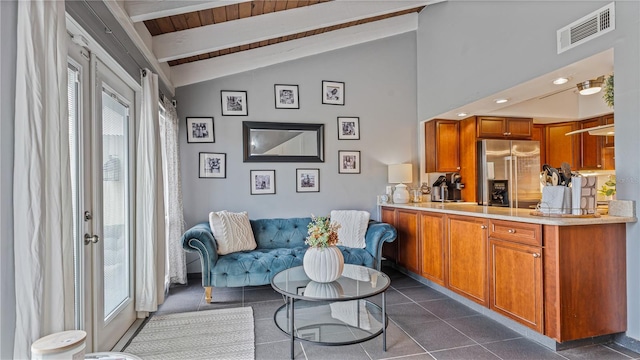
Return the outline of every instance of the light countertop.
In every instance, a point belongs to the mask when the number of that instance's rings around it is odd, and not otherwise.
[[[632,223],[637,222],[637,217],[632,217],[602,215],[598,217],[589,217],[585,218],[567,217],[542,216],[532,215],[533,209],[526,209],[510,208],[490,206],[481,206],[474,203],[451,203],[429,202],[424,202],[420,203],[394,204],[382,204],[378,206],[415,210],[435,212],[457,215],[470,216],[486,218],[549,225],[569,226],[599,224],[628,223]]]

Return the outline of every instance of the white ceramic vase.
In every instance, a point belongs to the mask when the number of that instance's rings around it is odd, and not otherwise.
[[[322,248],[310,247],[306,252],[303,259],[303,267],[306,274],[312,280],[321,283],[328,283],[336,280],[341,276],[344,266],[344,258],[339,248],[335,246],[331,246],[326,248]]]

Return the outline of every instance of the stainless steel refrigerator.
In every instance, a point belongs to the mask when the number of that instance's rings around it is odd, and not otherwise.
[[[540,171],[540,146],[539,141],[521,140],[481,140],[477,141],[478,167],[477,199],[479,205],[512,207],[513,208],[534,208],[541,198]]]

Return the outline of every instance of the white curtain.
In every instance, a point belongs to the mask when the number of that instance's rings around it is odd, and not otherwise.
[[[33,0],[18,2],[17,34],[17,62],[16,73],[14,177],[14,231],[16,240],[14,245],[16,297],[16,322],[14,346],[14,359],[30,359],[30,345],[42,336],[72,328],[74,319],[73,262],[73,242],[67,96],[67,55],[64,1]]]
[[[136,292],[135,309],[139,312],[149,312],[156,311],[158,304],[162,302],[164,275],[164,204],[162,166],[160,149],[158,90],[158,77],[145,68],[142,78],[142,89],[141,114],[137,137],[136,184]]]
[[[164,120],[160,122],[160,130],[162,146],[163,163],[165,190],[165,221],[168,283],[186,284],[186,265],[185,252],[182,247],[181,239],[184,229],[183,207],[181,185],[179,146],[179,121],[175,107],[167,98],[163,98],[163,106],[165,110]]]

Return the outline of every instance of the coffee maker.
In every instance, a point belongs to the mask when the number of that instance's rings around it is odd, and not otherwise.
[[[465,186],[461,182],[461,177],[459,173],[446,173],[445,175],[441,175],[432,185],[431,198],[432,201],[443,202],[462,202],[461,191]]]

